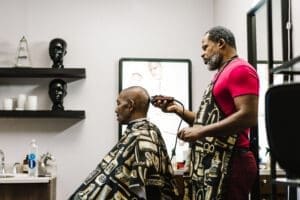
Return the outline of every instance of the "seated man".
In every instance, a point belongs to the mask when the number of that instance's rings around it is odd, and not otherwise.
[[[173,178],[173,172],[166,148],[165,143],[157,126],[150,122],[146,119],[150,101],[149,93],[144,88],[137,86],[132,86],[121,91],[117,99],[117,104],[116,109],[117,119],[120,124],[127,124],[127,127],[119,141],[97,166],[95,170],[91,173],[76,191],[69,199],[73,200],[90,199],[143,199],[154,200],[169,199],[177,199],[177,191],[175,187],[175,181]]]

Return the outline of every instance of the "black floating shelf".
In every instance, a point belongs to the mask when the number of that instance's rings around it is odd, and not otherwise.
[[[27,110],[23,111],[14,111],[0,110],[0,118],[59,118],[78,119],[84,119],[85,117],[85,111],[66,110],[62,111],[41,110],[31,111]]]
[[[2,68],[0,66],[0,82],[9,83],[34,83],[35,79],[40,81],[43,79],[53,79],[57,78],[65,80],[66,82],[70,82],[86,78],[86,75],[85,68],[65,68],[61,69],[49,68],[45,68],[23,67],[16,67],[6,68],[8,67]]]

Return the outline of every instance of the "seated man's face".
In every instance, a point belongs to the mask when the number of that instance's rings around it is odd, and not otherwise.
[[[117,99],[117,104],[115,110],[116,115],[117,113],[117,120],[118,120],[120,124],[126,124],[130,121],[131,115],[131,111],[130,107],[132,107],[132,106],[129,102],[128,98],[124,92],[121,92]]]

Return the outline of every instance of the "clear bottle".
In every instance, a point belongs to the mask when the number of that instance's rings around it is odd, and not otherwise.
[[[38,175],[38,145],[36,144],[36,140],[34,139],[33,138],[30,144],[30,150],[28,156],[28,172],[29,176],[33,176],[37,177]]]

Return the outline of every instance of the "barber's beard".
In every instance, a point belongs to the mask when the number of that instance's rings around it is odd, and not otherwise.
[[[222,62],[222,58],[221,54],[217,53],[213,55],[212,55],[210,59],[209,59],[207,63],[208,67],[209,70],[211,71],[216,70],[220,67]]]

